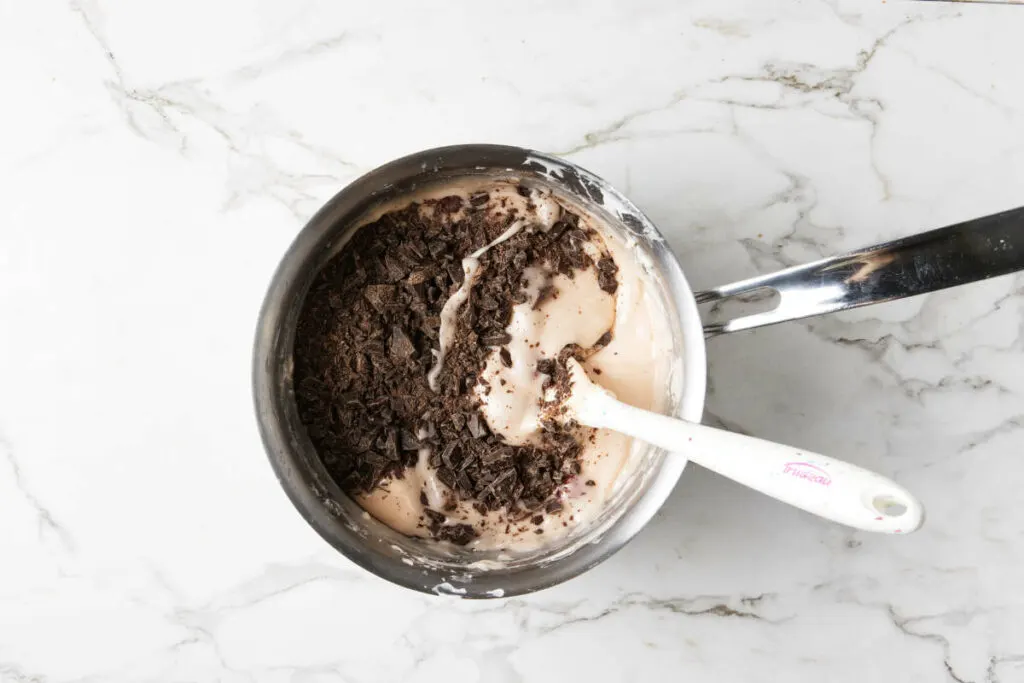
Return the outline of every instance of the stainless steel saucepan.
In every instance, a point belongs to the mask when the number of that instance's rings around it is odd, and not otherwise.
[[[315,274],[340,248],[346,236],[374,206],[424,187],[467,176],[519,178],[548,187],[560,197],[626,234],[645,252],[662,297],[681,371],[672,379],[668,399],[669,413],[690,421],[700,421],[705,399],[706,375],[705,337],[931,292],[1024,269],[1024,207],[694,294],[673,254],[651,221],[623,195],[593,174],[561,159],[517,147],[489,145],[461,145],[419,152],[387,164],[367,174],[340,191],[300,231],[274,275],[259,316],[253,359],[254,396],[259,428],[273,468],[294,505],[321,536],[351,560],[386,579],[416,590],[478,598],[510,596],[534,591],[570,579],[609,557],[640,531],[664,503],[687,463],[682,457],[650,446],[639,454],[640,464],[594,522],[562,541],[536,551],[521,553],[478,552],[448,548],[400,534],[369,516],[337,487],[321,464],[299,420],[292,390],[292,348],[300,305]],[[697,304],[759,297],[770,292],[777,303],[770,309],[702,326]]]

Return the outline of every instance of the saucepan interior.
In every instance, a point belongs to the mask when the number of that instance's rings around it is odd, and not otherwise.
[[[685,459],[647,446],[636,452],[639,464],[595,520],[563,540],[534,551],[519,553],[474,551],[408,537],[373,519],[339,489],[322,465],[298,417],[292,386],[292,351],[297,320],[305,294],[316,272],[342,248],[363,217],[382,203],[459,178],[478,176],[517,180],[551,189],[560,199],[617,231],[634,245],[641,262],[653,274],[673,338],[675,361],[666,404],[671,413],[697,422],[701,418],[705,389],[705,360],[703,332],[692,292],[671,252],[649,220],[623,196],[594,175],[561,160],[524,149],[489,145],[464,145],[421,152],[380,167],[346,187],[320,210],[297,236],[275,274],[260,314],[254,353],[254,392],[259,427],[273,467],[291,501],[321,536],[351,560],[386,579],[416,590],[478,598],[518,595],[562,582],[601,562],[625,544],[648,522],[670,493],[685,465]]]

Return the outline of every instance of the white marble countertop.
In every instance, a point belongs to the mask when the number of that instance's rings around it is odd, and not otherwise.
[[[565,155],[618,185],[663,228],[696,287],[712,286],[830,254],[1024,204],[1024,8],[997,5],[799,0],[589,2],[447,3],[444,10],[421,2],[42,0],[0,6],[0,682],[265,681],[299,683],[402,681],[870,681],[1024,682],[1024,362],[1024,277],[1006,277],[905,302],[715,339],[710,345],[709,421],[846,458],[896,478],[926,501],[930,517],[920,533],[897,539],[844,530],[692,467],[656,520],[625,550],[575,581],[526,598],[473,604],[415,594],[370,576],[331,550],[297,515],[273,477],[257,437],[250,397],[249,364],[256,312],[276,262],[307,217],[345,183],[385,161],[420,148],[467,141],[517,144]]]

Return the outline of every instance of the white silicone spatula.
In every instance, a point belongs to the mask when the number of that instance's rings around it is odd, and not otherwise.
[[[880,475],[840,460],[799,449],[673,418],[632,407],[617,400],[607,391],[593,383],[576,360],[569,358],[567,362],[571,380],[571,392],[563,403],[565,410],[557,419],[573,419],[586,426],[610,429],[642,440],[680,455],[741,484],[821,517],[863,530],[887,533],[908,533],[917,530],[924,520],[924,509],[920,502],[904,488]]]

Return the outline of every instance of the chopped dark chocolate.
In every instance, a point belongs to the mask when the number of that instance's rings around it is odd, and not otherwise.
[[[555,285],[547,284],[540,289],[536,300],[533,305],[533,309],[536,310],[540,308],[545,302],[554,297],[556,293]]]
[[[458,524],[444,525],[437,528],[434,532],[435,537],[441,540],[445,540],[457,545],[466,545],[478,535],[474,528],[468,524],[460,523]]]
[[[406,332],[399,326],[395,325],[392,329],[390,348],[392,356],[402,359],[407,359],[411,357],[416,353],[416,349]]]
[[[511,341],[511,337],[507,332],[501,331],[491,331],[479,337],[480,342],[488,346],[501,346],[507,344]]]
[[[467,426],[469,431],[473,438],[478,439],[482,438],[488,435],[489,431],[484,420],[478,412],[473,412],[468,419]]]
[[[598,282],[601,289],[613,295],[617,291],[618,283],[617,274],[618,268],[613,259],[606,257],[599,260],[597,265],[598,273]]]
[[[429,519],[432,524],[443,524],[447,518],[443,513],[435,511],[428,507],[424,507],[423,511],[425,516]]]
[[[599,338],[594,344],[592,348],[596,350],[597,349],[601,349],[608,345],[611,341],[613,337],[611,332],[613,331],[609,330],[604,333]]]
[[[512,367],[508,328],[514,305],[528,301],[525,275],[528,268],[542,268],[572,277],[579,269],[596,268],[600,288],[612,294],[617,286],[617,266],[608,256],[594,261],[583,247],[591,237],[576,215],[566,210],[551,230],[527,227],[489,250],[482,256],[467,300],[458,311],[455,333],[438,380],[438,392],[431,389],[426,377],[434,364],[444,303],[465,280],[461,261],[505,232],[516,216],[515,206],[487,212],[488,192],[478,192],[467,201],[455,195],[420,202],[387,214],[356,232],[340,254],[331,259],[313,281],[299,317],[294,346],[294,389],[299,415],[329,474],[350,494],[366,493],[416,467],[422,449],[444,488],[444,513],[430,508],[425,490],[420,492],[425,527],[434,538],[465,546],[479,533],[471,524],[454,523],[460,502],[467,503],[482,514],[503,509],[509,521],[522,520],[561,510],[556,488],[579,474],[581,445],[573,433],[561,428],[542,432],[539,444],[512,446],[491,431],[480,413],[476,390],[492,390],[481,374],[494,347],[503,366]],[[555,359],[543,359],[535,369],[553,378],[558,371]],[[517,186],[519,194],[530,199],[526,211],[535,211],[530,187]],[[556,293],[551,286],[543,287],[537,307]],[[598,346],[611,340],[607,333]]]

